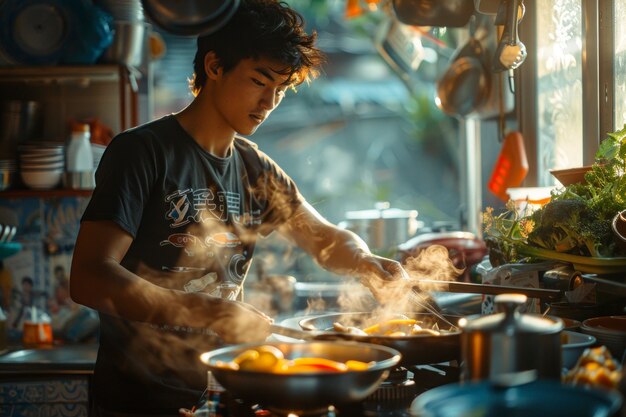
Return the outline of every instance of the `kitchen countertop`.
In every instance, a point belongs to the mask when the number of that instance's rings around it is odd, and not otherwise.
[[[95,364],[98,346],[97,344],[74,344],[70,345],[64,345],[41,348],[15,348],[0,356],[0,376],[6,375],[27,374],[92,374]]]

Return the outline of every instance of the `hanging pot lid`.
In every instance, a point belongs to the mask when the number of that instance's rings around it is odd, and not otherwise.
[[[164,30],[175,35],[186,36],[193,36],[204,35],[215,32],[228,22],[238,8],[240,0],[142,0],[143,9],[152,22]]]

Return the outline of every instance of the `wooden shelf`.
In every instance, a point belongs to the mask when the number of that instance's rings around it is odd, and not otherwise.
[[[47,198],[70,197],[90,197],[92,193],[92,190],[79,190],[58,188],[56,189],[45,190],[23,189],[19,189],[0,191],[0,198],[8,199],[29,198]]]

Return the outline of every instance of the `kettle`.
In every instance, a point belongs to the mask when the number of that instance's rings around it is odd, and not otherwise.
[[[538,379],[560,379],[562,367],[561,332],[563,328],[562,320],[555,317],[550,318],[520,313],[520,307],[525,304],[527,297],[521,294],[499,294],[494,300],[497,313],[485,316],[481,315],[470,316],[459,320],[459,326],[462,330],[461,339],[461,346],[463,362],[461,373],[461,380],[475,380],[495,379],[505,374],[536,370]]]

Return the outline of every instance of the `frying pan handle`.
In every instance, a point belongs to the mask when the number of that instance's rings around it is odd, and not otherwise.
[[[509,293],[514,293],[523,294],[530,298],[549,299],[560,299],[563,295],[563,291],[556,289],[546,289],[508,286],[484,284],[480,284],[461,282],[429,280],[423,279],[415,283],[419,290],[435,290],[462,293],[489,294],[494,295]]]

